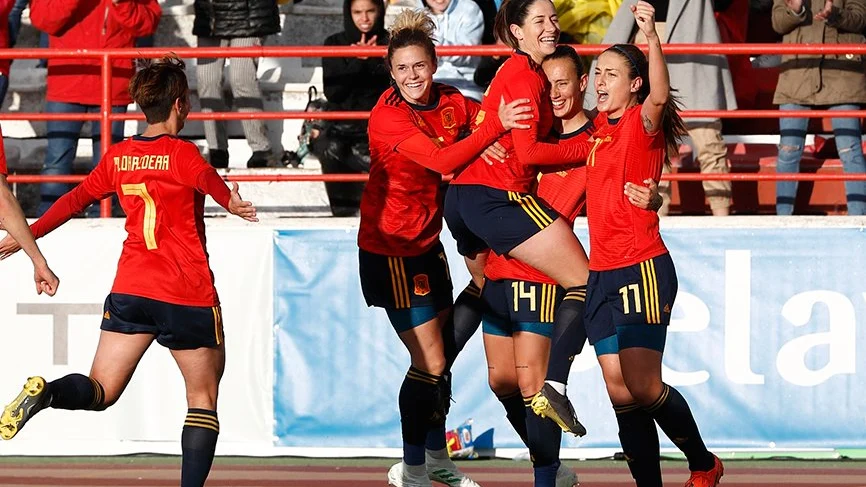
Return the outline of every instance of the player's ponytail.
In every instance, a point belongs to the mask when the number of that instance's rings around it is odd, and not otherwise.
[[[137,71],[130,80],[128,92],[144,113],[148,124],[160,123],[168,120],[173,105],[177,99],[185,100],[188,95],[188,83],[185,72],[185,63],[171,52],[159,60],[149,59],[138,59],[136,63]]]
[[[670,93],[664,106],[662,118],[662,125],[661,129],[664,135],[666,150],[665,164],[670,165],[670,159],[678,154],[680,142],[687,133],[684,121],[678,113],[682,108],[676,89],[671,88]],[[632,80],[638,77],[642,78],[641,87],[637,94],[637,103],[643,103],[650,94],[650,86],[648,64],[648,59],[639,48],[631,44],[617,44],[604,51],[615,53],[625,60],[629,68],[629,79]]]
[[[435,24],[424,10],[411,10],[407,9],[399,14],[389,30],[389,39],[388,48],[385,60],[387,69],[391,71],[391,62],[394,52],[399,49],[412,46],[417,46],[423,48],[430,58],[434,67],[437,63],[437,59],[433,37],[435,30]]]

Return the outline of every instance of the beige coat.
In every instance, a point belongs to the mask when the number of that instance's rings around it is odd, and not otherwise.
[[[774,104],[794,103],[806,105],[866,104],[866,56],[851,54],[829,55],[811,55],[803,54],[783,56],[780,75],[774,98]],[[805,10],[800,16],[790,11],[783,0],[773,0],[772,21],[774,30],[783,36],[783,43],[796,44],[861,44],[865,42],[863,33],[866,28],[866,0],[832,0],[838,14],[830,18],[830,22],[815,20],[813,15],[823,10],[824,0],[804,0]]]

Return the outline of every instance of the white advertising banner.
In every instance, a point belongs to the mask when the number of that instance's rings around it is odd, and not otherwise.
[[[122,220],[73,220],[39,242],[61,284],[56,297],[37,296],[32,281],[32,266],[23,251],[0,263],[0,389],[0,400],[4,405],[14,398],[28,376],[41,375],[50,380],[75,372],[87,374],[97,345],[104,299],[110,291],[125,234]],[[221,385],[218,410],[221,427],[218,453],[237,454],[272,446],[272,403],[273,351],[271,326],[273,310],[272,275],[272,229],[232,219],[209,219],[207,225],[208,247],[224,316],[228,365]],[[0,442],[0,455],[36,454],[53,455],[114,454],[141,452],[180,453],[180,435],[187,408],[183,380],[167,349],[155,343],[145,355],[124,394],[114,406],[101,413],[47,409],[36,417],[12,441]]]

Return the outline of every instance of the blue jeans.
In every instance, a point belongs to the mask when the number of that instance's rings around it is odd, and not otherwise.
[[[0,106],[2,106],[4,100],[8,89],[9,83],[9,79],[6,75],[0,74]]]
[[[47,146],[44,166],[41,171],[41,175],[67,175],[72,174],[72,167],[84,121],[48,121],[47,126]],[[40,189],[41,201],[37,211],[38,216],[42,216],[53,203],[71,189],[71,185],[64,183],[42,183]],[[45,108],[45,113],[100,113],[100,107],[95,105],[83,105],[79,104],[47,101]],[[93,145],[93,156],[91,168],[95,167],[101,158],[101,129],[99,121],[92,121],[91,126]],[[112,138],[112,143],[120,142],[123,137],[123,121],[114,121],[111,126]],[[112,107],[112,113],[126,113],[127,105]],[[93,208],[88,211],[88,215],[98,216],[98,208]]]
[[[845,173],[866,173],[866,166],[862,149],[862,136],[859,118],[833,118],[831,121],[837,149]],[[780,118],[780,133],[781,137],[776,167],[776,173],[798,173],[803,152],[809,119],[805,118]],[[845,188],[849,215],[866,215],[866,181],[845,181]],[[793,215],[797,186],[797,181],[778,181],[776,191],[776,206],[778,215]],[[814,107],[795,104],[782,104],[780,110],[810,110]],[[828,110],[855,110],[860,109],[856,104],[828,106]]]

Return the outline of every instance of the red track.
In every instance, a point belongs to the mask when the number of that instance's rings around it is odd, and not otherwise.
[[[107,463],[43,464],[36,469],[30,464],[0,466],[0,485],[7,487],[29,487],[128,486],[151,487],[174,486],[178,484],[179,464],[141,465],[119,465]],[[222,465],[214,466],[207,485],[213,487],[312,487],[385,487],[385,467],[338,467],[267,465]],[[866,467],[863,463],[847,464],[829,464],[825,467],[797,467],[795,462],[792,468],[740,466],[735,462],[728,462],[727,472],[721,485],[774,487],[783,486],[866,487]],[[527,464],[508,468],[475,467],[461,463],[461,467],[484,487],[524,487],[532,484],[531,471]],[[583,487],[625,487],[633,485],[625,465],[611,467],[585,466],[575,463]],[[670,485],[681,485],[688,476],[683,462],[677,462],[664,468],[666,482]]]

